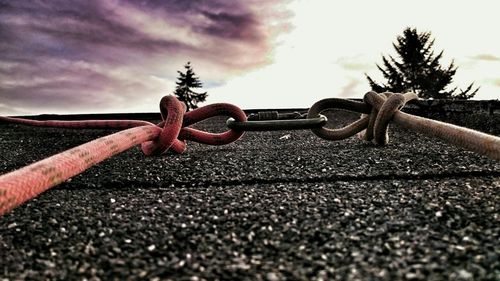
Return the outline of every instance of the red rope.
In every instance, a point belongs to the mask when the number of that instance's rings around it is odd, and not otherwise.
[[[185,113],[185,106],[173,96],[165,96],[159,103],[163,121],[156,125],[146,121],[124,120],[96,120],[74,121],[41,121],[0,116],[0,120],[13,123],[35,126],[81,128],[113,128],[126,130],[97,139],[14,171],[0,176],[0,216],[52,187],[82,172],[100,162],[139,144],[142,144],[142,151],[147,155],[159,155],[170,149],[181,154],[185,149],[185,141],[189,140],[206,144],[219,145],[227,144],[235,141],[243,135],[243,131],[230,130],[223,133],[215,134],[186,127],[208,118],[221,115],[232,117],[238,121],[246,121],[246,115],[241,109],[233,105],[221,103],[207,106]]]

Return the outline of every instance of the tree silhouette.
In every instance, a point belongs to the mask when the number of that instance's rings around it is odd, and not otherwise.
[[[465,90],[454,88],[450,90],[445,89],[452,81],[457,69],[453,61],[449,66],[445,68],[441,66],[439,61],[442,57],[443,51],[436,55],[432,49],[434,42],[430,32],[419,33],[415,28],[406,28],[401,36],[397,36],[397,42],[393,44],[399,58],[397,61],[393,56],[382,57],[384,68],[377,64],[377,67],[382,73],[387,82],[386,84],[380,84],[376,82],[369,76],[365,74],[372,89],[377,92],[391,91],[392,92],[400,92],[413,91],[422,98],[447,99],[470,99],[476,94],[479,88],[473,89],[473,82]]]
[[[188,111],[198,108],[197,104],[206,100],[207,92],[199,93],[192,90],[192,88],[201,88],[202,84],[199,79],[199,77],[196,77],[191,65],[189,61],[184,67],[186,71],[185,72],[177,71],[179,74],[178,81],[176,82],[177,86],[174,92],[174,94],[180,101],[184,102]]]

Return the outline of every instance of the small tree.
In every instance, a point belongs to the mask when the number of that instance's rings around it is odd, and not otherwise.
[[[445,89],[452,81],[457,69],[453,61],[448,67],[444,68],[441,66],[439,61],[442,57],[443,51],[436,55],[432,49],[434,42],[430,32],[418,33],[416,29],[412,28],[408,28],[404,30],[403,35],[397,37],[397,42],[393,44],[400,60],[399,61],[391,56],[386,57],[382,57],[384,68],[377,64],[377,66],[387,80],[387,84],[380,84],[376,82],[369,76],[365,74],[372,89],[377,92],[382,92],[386,91],[397,92],[413,91],[422,98],[449,99],[470,99],[476,94],[479,88],[473,89],[473,82],[465,90],[454,88],[450,90]]]
[[[176,81],[177,86],[174,92],[174,94],[180,101],[184,102],[188,111],[198,108],[197,104],[206,100],[207,92],[199,93],[192,90],[192,88],[201,88],[202,84],[199,79],[199,77],[196,77],[191,65],[189,61],[184,67],[186,71],[185,73],[178,71],[179,75],[177,83]]]

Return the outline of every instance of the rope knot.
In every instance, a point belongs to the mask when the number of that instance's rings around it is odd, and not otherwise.
[[[309,109],[307,118],[315,118],[323,111],[331,109],[340,109],[357,112],[363,114],[362,118],[340,129],[331,129],[323,127],[322,128],[312,129],[313,133],[324,139],[331,140],[339,140],[347,138],[365,130],[365,132],[361,134],[365,140],[371,141],[373,140],[376,144],[383,145],[387,144],[388,140],[387,131],[389,123],[395,112],[399,111],[409,100],[418,99],[417,95],[413,93],[397,94],[388,92],[381,94],[372,91],[365,94],[363,102],[336,98],[324,99],[317,102]]]
[[[181,153],[185,151],[186,147],[185,141],[178,140],[178,137],[181,130],[186,109],[185,105],[172,95],[168,95],[163,97],[160,102],[160,108],[162,119],[163,121],[156,126],[162,129],[158,137],[154,140],[145,142],[141,144],[142,151],[146,155],[160,155],[170,149],[177,153]]]
[[[414,92],[409,92],[404,94],[388,92],[378,94],[375,92],[371,91],[366,93],[363,99],[365,103],[371,106],[371,111],[368,118],[369,118],[366,130],[359,135],[367,141],[372,141],[378,145],[386,145],[389,140],[388,133],[389,123],[392,119],[395,113],[403,108],[407,102],[414,99],[418,99],[418,96]]]
[[[177,153],[181,153],[185,151],[186,147],[186,140],[212,145],[224,145],[238,140],[245,132],[232,129],[222,133],[210,133],[187,127],[196,123],[215,116],[227,116],[232,117],[239,121],[246,121],[246,114],[238,107],[234,105],[225,103],[219,103],[201,107],[186,113],[186,105],[171,95],[162,98],[160,105],[161,116],[163,121],[153,127],[157,130],[161,130],[155,140],[142,143],[142,150],[145,155],[159,155],[170,149]]]

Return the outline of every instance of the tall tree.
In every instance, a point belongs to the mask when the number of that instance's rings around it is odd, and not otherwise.
[[[191,65],[189,61],[184,67],[186,72],[177,71],[179,75],[178,79],[176,88],[174,92],[175,96],[181,101],[185,103],[187,111],[198,108],[198,103],[205,101],[207,96],[207,92],[198,93],[192,90],[194,88],[201,88],[202,84],[199,79],[195,74]]]
[[[376,82],[369,76],[365,74],[372,89],[377,92],[382,92],[386,91],[397,92],[413,91],[422,98],[447,99],[470,99],[476,94],[479,88],[473,89],[473,82],[464,90],[455,87],[450,90],[446,90],[452,81],[457,69],[453,61],[448,67],[441,66],[439,62],[443,55],[443,50],[436,55],[432,49],[434,42],[430,32],[419,33],[415,28],[406,28],[402,36],[398,36],[396,42],[392,44],[397,53],[399,61],[392,56],[382,57],[384,68],[377,64],[377,68],[381,71],[384,77],[388,81],[384,84],[380,84]]]

